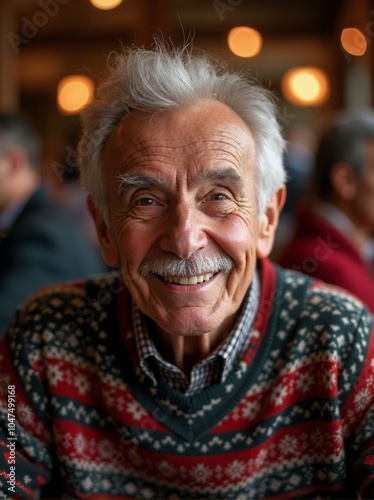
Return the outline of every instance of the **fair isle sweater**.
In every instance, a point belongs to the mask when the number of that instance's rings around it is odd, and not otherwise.
[[[303,498],[358,498],[358,491],[363,498],[374,498],[374,352],[371,316],[358,301],[341,290],[329,287],[297,273],[273,267],[268,261],[262,261],[260,303],[250,344],[244,355],[223,381],[188,397],[161,381],[155,387],[139,368],[130,321],[130,298],[126,289],[118,280],[105,278],[53,288],[33,297],[18,313],[1,347],[0,384],[2,403],[0,446],[0,489],[5,497],[37,498],[41,493],[50,498],[206,499]],[[8,405],[7,390],[16,394],[15,413]],[[16,419],[14,434],[9,434],[9,411]]]

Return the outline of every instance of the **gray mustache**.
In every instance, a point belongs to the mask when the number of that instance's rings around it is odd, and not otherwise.
[[[168,276],[181,276],[186,277],[193,276],[197,276],[211,272],[216,273],[220,271],[225,272],[229,272],[234,266],[234,262],[230,257],[221,255],[209,256],[192,256],[188,259],[181,259],[171,254],[166,254],[155,258],[143,261],[139,268],[139,272],[144,276],[159,275]]]

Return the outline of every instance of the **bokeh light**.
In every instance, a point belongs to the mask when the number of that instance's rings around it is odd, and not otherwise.
[[[231,29],[228,35],[228,45],[230,49],[234,54],[238,56],[247,58],[256,56],[261,50],[262,46],[262,37],[260,33],[256,30],[249,27],[242,26]]]
[[[330,89],[328,78],[325,72],[318,68],[314,67],[295,67],[286,72],[282,79],[281,85],[283,93],[287,99],[294,104],[301,106],[316,106],[324,104],[329,97]]]
[[[122,0],[90,0],[91,4],[95,7],[102,10],[108,10],[116,8],[116,7],[122,3]]]
[[[58,84],[57,93],[57,102],[59,111],[63,114],[76,114],[80,112],[83,107],[89,103],[92,98],[94,91],[94,86],[91,79],[82,75],[72,75],[62,79]]]
[[[347,28],[342,30],[341,37],[341,43],[344,49],[350,54],[356,56],[361,56],[366,53],[367,45],[367,41],[364,35],[361,31],[356,28]]]

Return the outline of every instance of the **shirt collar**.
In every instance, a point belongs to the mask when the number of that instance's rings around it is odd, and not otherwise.
[[[163,378],[175,388],[179,388],[183,386],[186,393],[191,394],[212,384],[224,381],[227,375],[244,353],[249,343],[251,337],[253,324],[258,307],[260,294],[260,282],[258,271],[256,271],[250,287],[245,296],[239,317],[233,329],[221,344],[204,360],[193,367],[194,377],[191,373],[191,382],[187,383],[185,375],[174,365],[163,358],[154,343],[149,330],[151,323],[144,314],[143,315],[132,300],[132,318],[134,335],[139,363],[142,370],[152,381],[156,386],[159,373],[163,374]],[[155,363],[159,369],[157,374],[154,369]]]

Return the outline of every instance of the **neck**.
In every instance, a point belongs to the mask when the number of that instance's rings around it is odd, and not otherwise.
[[[158,328],[158,337],[155,341],[157,342],[157,347],[162,356],[168,361],[176,366],[187,375],[189,375],[194,365],[200,361],[208,357],[223,341],[231,330],[236,320],[236,315],[226,319],[217,331],[209,332],[198,335],[181,335],[171,334]]]
[[[189,374],[195,364],[209,355],[211,351],[209,334],[204,334],[197,337],[171,336],[173,360],[174,364],[182,371],[187,374]]]

